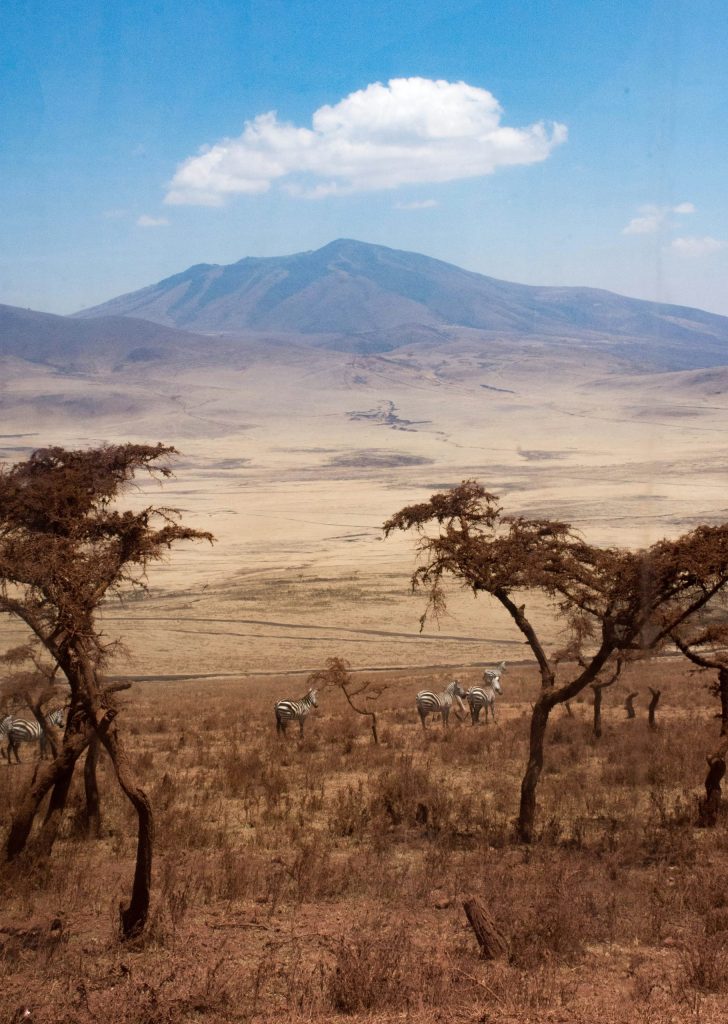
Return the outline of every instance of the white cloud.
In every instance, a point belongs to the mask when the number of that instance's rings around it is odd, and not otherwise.
[[[673,206],[660,206],[653,204],[649,204],[639,207],[640,216],[634,218],[623,228],[622,233],[626,235],[643,234],[654,234],[666,223],[671,214],[683,215],[695,213],[696,207],[690,202],[683,202]]]
[[[433,208],[439,205],[437,201],[433,199],[425,199],[425,200],[406,202],[399,202],[395,204],[395,209],[406,210],[417,210]]]
[[[501,124],[502,108],[489,91],[466,84],[420,78],[407,78],[375,83],[313,113],[311,129],[280,121],[274,111],[262,114],[247,122],[239,138],[225,138],[179,164],[164,201],[171,204],[221,205],[233,194],[261,195],[278,181],[290,195],[314,198],[335,194],[392,189],[405,184],[436,183],[491,174],[500,167],[529,164],[545,160],[555,147],[567,140],[567,128],[563,124],[539,122],[520,129]]]
[[[154,217],[144,214],[139,216],[136,222],[138,226],[146,228],[151,228],[167,226],[169,225],[169,220],[164,217]]]
[[[711,254],[724,248],[728,245],[726,241],[719,240],[709,236],[702,237],[683,237],[675,238],[672,242],[670,248],[674,251],[682,255],[692,257],[697,257]]]

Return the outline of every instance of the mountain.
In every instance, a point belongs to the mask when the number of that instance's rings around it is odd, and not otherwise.
[[[234,335],[252,331],[302,335],[301,341],[336,349],[366,352],[385,351],[414,342],[432,340],[444,342],[463,331],[517,338],[572,339],[575,343],[611,347],[623,357],[667,370],[728,364],[728,318],[698,310],[629,298],[598,289],[517,285],[481,275],[426,256],[350,240],[337,240],[318,250],[281,257],[247,258],[228,266],[201,264],[145,288],[75,314],[79,320],[104,316],[131,316],[187,331]]]
[[[92,320],[84,320],[0,304],[0,357],[16,357],[31,362],[77,369],[92,368],[98,364],[135,363],[177,357],[183,353],[198,353],[209,344],[209,339],[146,320],[117,316],[101,316]]]

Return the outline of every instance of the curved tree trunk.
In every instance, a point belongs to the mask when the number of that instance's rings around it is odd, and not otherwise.
[[[53,787],[45,818],[36,842],[33,847],[35,853],[44,859],[50,855],[57,836],[64,813],[72,779],[76,764],[76,759],[71,764],[66,765]]]
[[[624,701],[624,705],[628,719],[634,719],[636,715],[633,702],[640,695],[636,691],[628,694]]]
[[[42,766],[33,782],[24,795],[13,819],[6,843],[6,860],[11,861],[25,849],[35,818],[42,800],[51,789],[60,783],[58,794],[58,802],[65,801],[63,790],[64,784],[66,795],[76,761],[89,742],[88,732],[84,731],[69,736],[65,739],[59,755],[52,761]],[[55,808],[49,808],[48,820]],[[47,835],[52,834],[50,824]],[[61,817],[56,816],[59,823]]]
[[[134,807],[138,818],[138,839],[135,871],[130,901],[127,906],[120,905],[120,917],[123,937],[128,939],[140,934],[146,923],[150,904],[151,876],[154,831],[151,804],[146,794],[137,784],[122,740],[113,721],[109,728],[99,732],[99,737],[110,755],[120,786]]]
[[[543,766],[543,750],[545,734],[552,703],[547,694],[542,694],[534,706],[531,721],[529,755],[526,771],[522,780],[520,806],[516,827],[518,838],[525,843],[531,843],[533,839],[536,808],[536,791]]]

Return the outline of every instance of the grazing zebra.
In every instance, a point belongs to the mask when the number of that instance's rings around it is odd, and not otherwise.
[[[472,725],[477,725],[481,708],[485,708],[485,722],[487,726],[489,710],[494,723],[495,719],[495,697],[503,692],[500,684],[500,676],[505,671],[506,663],[502,662],[493,670],[486,670],[483,674],[483,687],[471,687],[466,694],[470,710]]]
[[[441,713],[443,726],[447,728],[450,709],[456,698],[460,706],[464,710],[462,699],[466,694],[459,681],[455,678],[445,689],[442,693],[436,694],[431,691],[420,691],[416,697],[416,704],[423,728],[426,729],[425,721],[428,714]]]
[[[19,752],[19,747],[21,743],[38,740],[41,758],[46,757],[47,745],[47,739],[44,731],[37,720],[30,721],[22,718],[13,718],[5,719],[0,727],[0,735],[7,728],[8,745],[7,752],[7,757],[9,764],[11,760],[11,753],[15,755],[16,763],[20,763]],[[65,719],[65,711],[62,707],[51,712],[46,716],[46,720],[57,727],[63,727]]]
[[[289,721],[298,720],[300,734],[303,738],[304,722],[306,717],[313,709],[318,707],[317,690],[311,689],[301,700],[282,700],[277,702],[274,707],[276,721],[277,733],[284,734]]]

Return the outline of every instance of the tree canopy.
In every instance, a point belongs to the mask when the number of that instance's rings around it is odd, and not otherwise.
[[[212,540],[211,534],[183,526],[176,510],[151,504],[138,510],[119,508],[119,501],[141,471],[159,479],[171,476],[169,461],[176,453],[172,446],[127,444],[74,451],[55,447],[35,451],[28,460],[0,470],[0,611],[19,617],[30,629],[36,649],[51,659],[44,671],[51,680],[59,670],[69,686],[69,713],[61,748],[33,780],[12,823],[6,851],[11,859],[23,851],[38,809],[48,790],[52,791],[40,839],[40,849],[49,852],[55,838],[77,759],[90,743],[94,753],[86,765],[87,787],[99,742],[104,745],[112,759],[119,783],[137,812],[139,824],[136,870],[131,900],[120,916],[124,935],[136,934],[145,924],[149,903],[153,829],[150,802],[136,781],[117,724],[112,694],[120,685],[107,685],[99,674],[114,645],[105,643],[96,622],[96,610],[108,595],[145,586],[148,566],[161,558],[175,543],[187,540]],[[34,715],[43,721],[38,700],[32,702]],[[41,668],[39,657],[28,650],[37,664]]]
[[[427,602],[422,625],[429,611],[439,616],[446,604],[443,579],[450,577],[477,593],[489,594],[503,606],[527,641],[540,670],[542,693],[534,708],[529,765],[523,782],[519,832],[524,839],[531,838],[535,809],[535,787],[542,767],[544,734],[549,713],[556,704],[570,700],[596,679],[610,661],[661,648],[728,585],[728,524],[699,526],[675,540],[665,539],[638,551],[589,544],[578,531],[562,521],[504,515],[498,498],[472,479],[456,487],[433,495],[429,501],[403,508],[384,524],[385,535],[397,530],[417,532],[419,563],[412,576],[412,588],[425,590]],[[568,639],[556,649],[548,651],[523,601],[536,591],[552,599]]]

